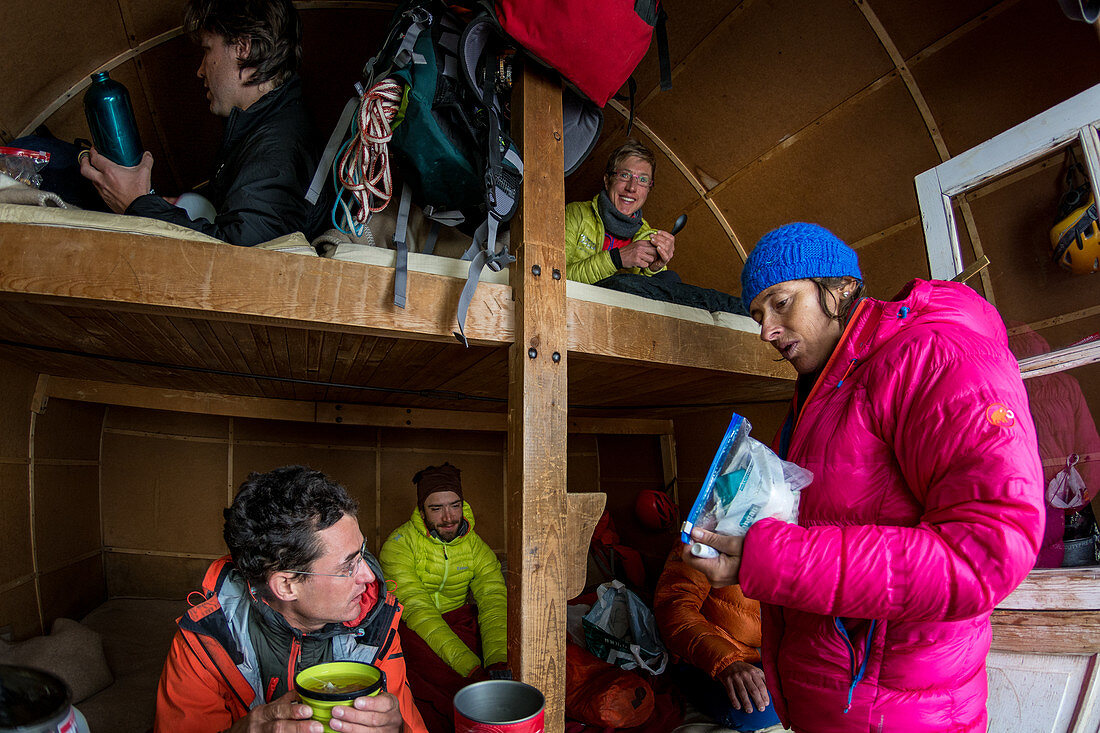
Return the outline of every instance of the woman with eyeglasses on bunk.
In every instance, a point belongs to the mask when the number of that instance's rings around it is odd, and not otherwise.
[[[566,274],[568,279],[618,290],[649,298],[718,311],[746,314],[739,299],[721,292],[682,283],[679,276],[667,267],[675,252],[675,236],[670,232],[653,228],[643,219],[642,208],[654,184],[655,155],[637,140],[629,140],[611,153],[604,174],[604,187],[592,200],[569,203],[565,212]]]

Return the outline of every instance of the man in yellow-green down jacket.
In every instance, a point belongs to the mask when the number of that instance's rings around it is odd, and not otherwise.
[[[506,632],[506,590],[500,564],[492,550],[474,531],[474,518],[470,505],[463,500],[459,469],[447,462],[440,466],[428,466],[412,478],[417,488],[417,506],[410,519],[393,531],[384,544],[379,557],[385,577],[394,584],[394,591],[404,608],[400,630],[411,689],[427,725],[433,733],[453,730],[453,695],[465,685],[487,678],[490,671],[507,669]],[[472,590],[473,604],[466,602]]]

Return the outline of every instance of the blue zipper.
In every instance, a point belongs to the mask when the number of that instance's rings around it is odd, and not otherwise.
[[[847,703],[842,713],[849,713],[855,689],[858,684],[864,677],[877,621],[872,619],[866,638],[863,658],[857,669],[855,649],[852,644],[847,631],[840,618],[834,617],[834,624],[844,640],[849,652],[850,672],[852,679],[848,692]]]

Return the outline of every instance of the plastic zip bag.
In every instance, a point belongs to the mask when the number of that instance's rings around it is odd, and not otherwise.
[[[712,557],[718,554],[713,548],[693,542],[690,531],[695,527],[726,535],[743,536],[757,520],[773,517],[789,522],[796,522],[800,490],[813,481],[812,472],[780,458],[765,445],[749,436],[751,425],[747,419],[735,413],[719,446],[700,491],[682,528],[681,542],[693,545],[692,552],[701,557]]]
[[[34,188],[40,188],[42,181],[40,173],[46,166],[50,159],[50,153],[9,147],[0,147],[0,171],[18,181]]]
[[[1080,457],[1076,454],[1071,454],[1066,461],[1066,466],[1053,477],[1047,486],[1046,495],[1047,502],[1051,507],[1068,510],[1075,510],[1081,508],[1089,501],[1088,492],[1083,480],[1075,467]]]

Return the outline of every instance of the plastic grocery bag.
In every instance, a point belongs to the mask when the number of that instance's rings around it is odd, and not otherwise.
[[[774,517],[790,523],[796,521],[800,490],[812,482],[813,474],[795,464],[781,459],[765,445],[750,437],[751,425],[748,420],[735,413],[720,444],[701,489],[683,526],[681,539],[684,544],[693,544],[689,533],[696,527],[731,536],[743,536],[752,524],[763,518]],[[692,552],[702,556],[714,556],[718,553],[711,548],[695,545]]]
[[[1066,461],[1066,467],[1060,471],[1052,478],[1047,487],[1046,494],[1047,503],[1052,507],[1062,509],[1078,509],[1088,502],[1087,489],[1082,478],[1075,467],[1080,457],[1076,454],[1071,454]]]
[[[595,656],[625,669],[641,669],[653,675],[661,674],[667,665],[668,653],[659,637],[653,613],[637,595],[628,589],[618,579],[601,585],[597,589],[598,600],[583,619],[586,648]]]

